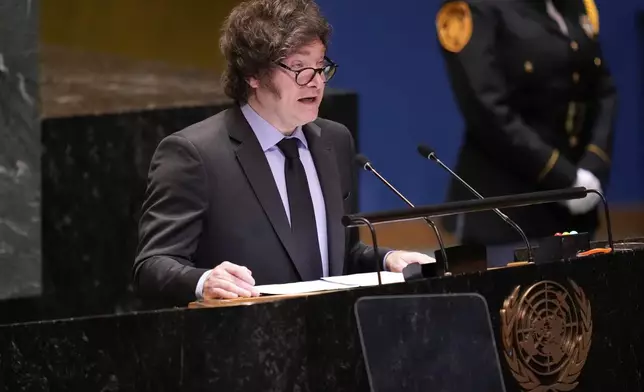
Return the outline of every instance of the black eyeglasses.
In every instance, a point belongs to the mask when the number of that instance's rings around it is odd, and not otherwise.
[[[327,64],[320,68],[307,67],[295,70],[280,62],[276,63],[281,67],[294,73],[296,83],[301,86],[305,86],[311,82],[314,78],[316,74],[320,74],[324,80],[325,83],[332,79],[336,72],[338,65],[325,56],[324,60]]]

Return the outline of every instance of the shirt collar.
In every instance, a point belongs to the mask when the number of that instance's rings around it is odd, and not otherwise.
[[[243,114],[257,138],[263,151],[265,152],[274,147],[285,137],[282,133],[264,119],[247,103],[240,107]],[[301,126],[298,126],[291,136],[286,136],[286,138],[292,137],[297,138],[304,147],[308,148],[307,141]]]

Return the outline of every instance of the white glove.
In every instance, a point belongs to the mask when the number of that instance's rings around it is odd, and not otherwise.
[[[582,199],[578,199],[568,200],[563,203],[570,211],[572,214],[577,215],[586,213],[594,209],[601,199],[597,194],[590,194]],[[573,187],[583,187],[595,190],[603,194],[600,182],[594,174],[587,170],[578,168],[576,180]]]

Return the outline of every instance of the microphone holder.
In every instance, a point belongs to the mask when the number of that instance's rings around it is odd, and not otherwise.
[[[379,253],[378,249],[376,232],[374,227],[369,220],[363,217],[359,216],[352,216],[349,218],[351,221],[351,223],[360,222],[364,224],[368,227],[370,231],[375,255],[377,256]],[[382,265],[382,261],[376,256],[377,272],[378,282],[378,286],[382,285],[381,275]]]
[[[602,201],[606,222],[607,237],[609,246],[612,253],[614,250],[614,246],[611,225],[610,218],[609,209],[607,201],[602,193],[594,189],[587,189],[587,192],[597,194]]]

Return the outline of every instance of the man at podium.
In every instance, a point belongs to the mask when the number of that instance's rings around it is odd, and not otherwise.
[[[139,294],[182,304],[202,298],[232,298],[257,296],[256,284],[276,284],[319,279],[324,276],[375,271],[379,262],[388,270],[398,272],[409,263],[434,261],[422,253],[383,249],[376,253],[373,248],[351,238],[341,223],[342,215],[351,213],[350,194],[354,181],[354,146],[351,134],[344,125],[317,117],[326,83],[335,75],[337,65],[325,55],[330,27],[312,0],[252,0],[238,5],[225,21],[220,46],[227,63],[223,78],[225,93],[235,101],[233,107],[167,137],[158,146],[152,159],[139,228],[139,247],[133,270],[134,285]]]

